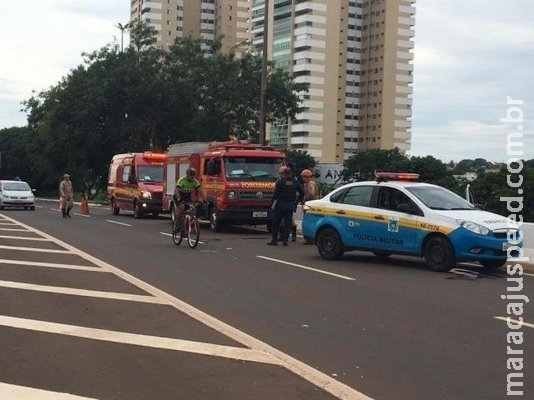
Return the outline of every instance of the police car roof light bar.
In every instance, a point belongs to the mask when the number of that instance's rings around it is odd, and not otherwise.
[[[385,181],[389,180],[404,181],[415,181],[419,180],[420,175],[416,173],[398,172],[379,172],[375,171],[375,177],[377,181]]]

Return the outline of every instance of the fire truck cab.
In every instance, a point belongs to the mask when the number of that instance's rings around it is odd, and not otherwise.
[[[220,231],[226,225],[266,225],[270,227],[272,219],[271,201],[280,166],[285,163],[285,154],[270,146],[260,145],[241,140],[232,140],[224,142],[190,142],[171,145],[166,153],[163,204],[163,211],[170,211],[174,220],[174,214],[171,203],[176,182],[185,172],[188,167],[194,167],[197,171],[203,197],[208,204],[201,212],[200,218],[209,220],[211,230]]]
[[[118,154],[113,156],[109,169],[107,192],[107,196],[113,215],[118,215],[121,209],[123,210],[132,211],[135,218],[142,218],[142,216],[149,213],[155,216],[162,212],[163,177],[165,153],[148,152]]]

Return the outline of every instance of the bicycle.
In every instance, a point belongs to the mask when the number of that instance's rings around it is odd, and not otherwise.
[[[184,237],[187,239],[188,246],[192,249],[196,248],[198,244],[200,236],[200,225],[196,213],[196,209],[199,204],[195,203],[185,203],[187,207],[179,221],[176,217],[172,225],[172,238],[175,245],[180,245]]]

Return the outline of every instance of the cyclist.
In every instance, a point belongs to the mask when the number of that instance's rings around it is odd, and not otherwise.
[[[186,171],[186,175],[178,179],[174,192],[173,199],[175,206],[175,213],[177,221],[181,224],[183,214],[186,208],[186,204],[194,200],[201,201],[200,182],[196,179],[197,173],[195,168],[190,167]]]

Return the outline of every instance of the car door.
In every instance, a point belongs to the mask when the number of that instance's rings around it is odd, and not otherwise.
[[[377,194],[375,198],[376,203],[373,209],[373,229],[374,233],[377,237],[376,245],[378,250],[398,252],[418,252],[419,246],[417,242],[417,230],[421,217],[421,211],[416,205],[407,195],[397,188],[382,185],[377,187]]]
[[[359,247],[368,247],[373,244],[374,238],[372,231],[372,219],[371,221],[372,210],[370,207],[373,189],[373,185],[359,185],[353,186],[342,192],[336,197],[331,199],[335,207],[335,211],[338,229],[343,242],[346,246]]]

